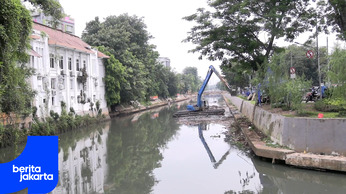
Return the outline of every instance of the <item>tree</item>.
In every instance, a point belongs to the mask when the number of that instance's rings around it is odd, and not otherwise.
[[[288,41],[291,41],[301,33],[312,28],[309,24],[313,22],[313,18],[311,18],[312,8],[306,9],[309,4],[308,0],[293,1],[289,0],[263,1],[244,0],[215,0],[209,2],[209,6],[216,10],[213,12],[200,8],[195,14],[185,17],[186,20],[195,22],[198,24],[192,28],[190,34],[184,41],[191,42],[197,45],[192,51],[201,53],[200,59],[205,56],[210,60],[222,60],[222,65],[230,68],[233,64],[238,64],[246,68],[255,70],[267,60],[276,51],[281,49],[273,43],[279,38],[284,38]]]
[[[285,106],[290,109],[295,109],[300,113],[302,112],[302,108],[301,104],[302,98],[305,94],[306,90],[311,86],[311,81],[306,81],[305,77],[297,75],[295,79],[290,79],[287,64],[289,64],[285,57],[285,53],[283,52],[274,55],[269,63],[265,64],[263,70],[265,75],[263,80],[259,80],[261,84],[261,89],[262,93],[265,90],[270,97],[270,101],[272,105],[277,107],[281,106]]]
[[[149,40],[152,38],[146,30],[146,26],[143,21],[143,18],[139,18],[136,16],[130,16],[126,14],[123,14],[119,16],[110,16],[106,18],[104,22],[101,23],[97,17],[92,21],[88,22],[85,30],[82,35],[82,39],[90,45],[99,46],[105,46],[125,68],[125,78],[127,81],[124,87],[122,87],[120,94],[121,98],[121,102],[129,102],[133,100],[148,100],[148,97],[154,92],[148,87],[155,83],[154,82],[153,74],[158,56],[158,52],[154,51],[155,47],[154,45],[149,44]]]
[[[198,76],[198,71],[196,67],[187,67],[183,69],[183,73],[181,76],[181,89],[180,93],[196,92],[199,88],[201,85],[201,81]]]
[[[28,68],[23,65],[29,60],[27,53],[29,46],[29,35],[31,34],[32,24],[32,19],[28,10],[21,4],[20,0],[0,0],[1,7],[0,8],[0,105],[1,111],[8,114],[12,112],[29,114],[30,110],[30,105],[32,98],[33,100],[34,93],[26,81],[32,74],[32,69]],[[33,5],[41,7],[46,13],[52,14],[54,18],[60,18],[61,12],[61,7],[59,3],[53,0],[29,0]]]
[[[32,72],[23,66],[18,64],[23,64],[28,61],[27,49],[29,48],[29,41],[28,37],[31,32],[31,17],[28,10],[25,9],[21,4],[19,0],[10,1],[2,0],[0,10],[0,84],[0,105],[1,111],[8,114],[12,112],[19,113],[28,112],[33,94],[26,80]]]
[[[292,66],[295,67],[296,71],[296,75],[302,76],[304,75],[307,80],[311,80],[313,85],[317,86],[318,84],[319,86],[319,79],[317,61],[317,56],[312,59],[306,57],[306,52],[312,48],[307,48],[302,46],[292,45],[286,48],[285,49],[284,56],[286,63],[286,71],[288,71],[292,62]],[[322,71],[322,82],[324,82],[326,77],[325,72],[327,67],[327,54],[326,49],[324,46],[323,48],[319,48],[319,57],[321,69],[325,71]],[[312,46],[313,49],[316,46]]]
[[[238,64],[235,64],[232,68],[228,68],[224,66],[221,66],[222,71],[225,76],[225,78],[230,86],[243,87],[249,86],[249,81],[250,83],[249,77],[251,70],[248,69]],[[221,86],[224,85],[222,82],[218,82],[222,85],[220,86],[223,87],[226,89],[226,86]]]
[[[105,49],[107,48],[100,46],[102,47],[98,47],[98,50],[104,53],[110,57],[109,59],[105,59],[105,64],[104,62],[106,77],[105,75],[106,95],[106,99],[108,106],[110,106],[113,110],[115,105],[120,104],[121,100],[120,96],[121,88],[126,86],[128,84],[125,78],[126,77],[125,68],[110,52]]]
[[[169,96],[175,96],[178,92],[178,77],[174,72],[170,71],[168,73],[168,81],[167,83]]]
[[[43,10],[43,13],[48,16],[52,16],[53,20],[52,21],[52,25],[55,29],[59,23],[59,20],[64,16],[63,9],[61,5],[58,1],[54,0],[24,0],[24,2],[29,2],[34,6],[39,9]]]
[[[320,21],[323,21],[318,25],[322,25],[324,29],[328,28],[330,26],[332,27],[332,31],[334,31],[338,33],[340,38],[344,40],[346,40],[346,1],[342,0],[328,0],[326,3],[326,0],[320,0],[318,1],[319,9]]]
[[[341,49],[338,47],[336,47],[334,52],[333,53],[330,57],[330,70],[328,73],[328,75],[331,81],[331,83],[336,85],[338,86],[334,88],[333,94],[333,98],[336,99],[338,98],[342,100],[345,107],[346,101],[346,70],[345,66],[346,60],[346,50]]]

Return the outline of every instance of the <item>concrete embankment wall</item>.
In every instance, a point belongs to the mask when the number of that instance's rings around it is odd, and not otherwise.
[[[344,156],[346,156],[346,119],[333,119],[305,118],[299,117],[293,118],[287,117],[269,112],[265,110],[237,97],[228,97],[234,105],[238,108],[240,112],[248,118],[259,129],[269,136],[270,136],[273,141],[281,145],[286,146],[298,152],[306,152],[330,154],[334,152]]]

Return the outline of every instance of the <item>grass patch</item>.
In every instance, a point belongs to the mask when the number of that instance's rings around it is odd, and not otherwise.
[[[328,112],[312,111],[304,111],[296,115],[284,114],[283,115],[283,116],[288,117],[297,117],[297,116],[301,117],[314,118],[318,118],[318,114],[320,113],[323,114],[323,118],[346,118],[346,115],[341,115],[337,112]]]
[[[236,97],[238,97],[244,100],[247,100],[247,97],[239,95]]]
[[[249,102],[254,105],[256,104],[256,101],[251,101],[247,99],[247,97],[239,95],[236,97],[238,97],[244,100]]]

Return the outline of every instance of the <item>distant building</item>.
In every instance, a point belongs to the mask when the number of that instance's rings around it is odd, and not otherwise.
[[[71,107],[78,114],[85,114],[92,113],[89,106],[93,103],[95,108],[96,101],[100,101],[100,107],[104,114],[108,115],[108,110],[105,98],[105,85],[104,81],[105,73],[105,68],[102,59],[109,57],[96,50],[91,48],[91,46],[84,42],[77,36],[34,22],[33,27],[30,44],[32,49],[29,51],[30,59],[28,66],[34,68],[36,73],[30,79],[30,83],[32,87],[37,93],[33,102],[33,106],[36,106],[38,110],[37,113],[39,117],[47,117],[52,109],[56,113],[61,113],[61,102],[65,102],[68,113]]]
[[[57,29],[61,30],[64,32],[72,34],[75,34],[75,24],[74,19],[68,16],[64,17],[65,18],[60,19],[59,26],[58,24]],[[51,25],[52,17],[50,16],[45,16],[42,11],[36,11],[31,14],[34,22],[35,22],[48,26],[52,27]]]
[[[158,60],[158,62],[166,67],[170,67],[170,59],[166,57],[159,57]]]

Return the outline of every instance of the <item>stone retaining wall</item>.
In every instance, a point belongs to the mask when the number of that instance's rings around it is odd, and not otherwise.
[[[294,118],[287,117],[269,112],[259,107],[255,106],[248,101],[243,100],[237,97],[229,97],[231,101],[240,111],[244,115],[259,129],[269,136],[270,136],[273,141],[281,145],[286,146],[298,152],[306,152],[330,154],[335,153],[346,156],[346,119],[336,119],[304,118],[300,117]]]

